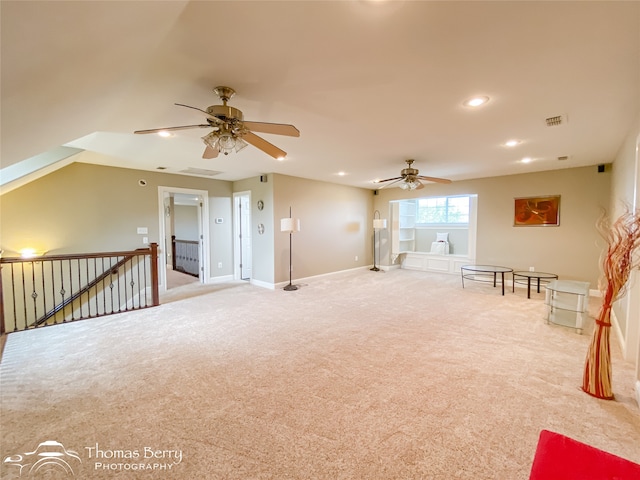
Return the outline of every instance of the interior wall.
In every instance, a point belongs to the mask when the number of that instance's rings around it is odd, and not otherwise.
[[[213,196],[209,195],[209,213],[211,218],[209,222],[209,229],[210,247],[211,253],[210,258],[211,264],[210,273],[211,277],[228,277],[233,275],[233,265],[232,261],[233,253],[233,244],[232,240],[233,230],[233,213],[232,198],[225,193],[221,192]],[[231,184],[227,184],[231,189]]]
[[[383,212],[389,212],[388,201],[409,198],[469,194],[477,194],[477,228],[476,263],[507,266],[519,270],[527,270],[532,267],[539,271],[555,273],[564,279],[588,281],[596,289],[599,276],[599,257],[603,243],[595,227],[596,220],[609,202],[611,174],[609,170],[599,174],[596,166],[586,167],[525,174],[486,178],[442,184],[427,184],[424,189],[407,192],[398,188],[382,189],[374,198],[374,207]],[[556,227],[513,227],[514,198],[561,194],[560,211],[560,225]],[[382,265],[389,265],[390,259],[387,254],[381,261]]]
[[[274,284],[274,237],[276,232],[274,226],[274,208],[273,193],[274,189],[273,174],[262,175],[262,182],[260,177],[254,177],[234,182],[233,187],[234,193],[251,191],[252,253],[252,281],[269,285]],[[261,223],[264,228],[263,233],[259,234],[258,227]],[[258,204],[261,200],[263,204],[263,210],[258,210]]]
[[[640,208],[640,194],[638,190],[640,181],[640,128],[640,111],[612,165],[612,189],[610,203],[611,218],[616,218],[626,206]],[[627,295],[618,300],[614,305],[613,312],[619,324],[619,334],[625,358],[636,361],[637,382],[636,391],[637,399],[640,404],[640,273],[635,269],[630,276]],[[635,253],[640,256],[640,251]]]
[[[437,233],[448,233],[449,253],[455,255],[468,255],[469,251],[469,228],[426,227],[417,227],[415,230],[415,251],[420,252],[430,252],[432,244],[437,238]]]
[[[199,236],[198,225],[199,221],[198,216],[198,207],[191,205],[174,205],[174,233],[177,240],[198,241],[198,234]]]
[[[292,207],[292,216],[301,220],[301,231],[293,234],[292,241],[292,250],[293,280],[338,271],[367,266],[372,263],[373,227],[372,229],[373,195],[371,190],[287,176],[274,173],[274,221],[276,229],[274,245],[275,269],[275,283],[289,281],[289,235],[279,231],[281,218],[289,217],[289,208]]]
[[[3,194],[0,200],[0,218],[1,246],[4,256],[17,256],[22,248],[31,247],[42,253],[54,254],[130,250],[143,247],[143,237],[147,237],[149,242],[157,242],[163,251],[165,241],[159,238],[159,211],[157,187],[161,186],[207,190],[210,198],[231,196],[232,184],[228,182],[204,178],[101,166],[84,163],[73,163],[12,191]],[[232,251],[226,239],[218,237],[212,227],[212,264],[219,257],[230,258]],[[219,211],[214,208],[209,211],[211,218],[223,215],[229,217],[226,211]],[[137,227],[147,227],[147,234],[137,234]],[[140,185],[140,180],[144,180],[145,187]],[[211,268],[211,272],[218,273],[216,269]]]

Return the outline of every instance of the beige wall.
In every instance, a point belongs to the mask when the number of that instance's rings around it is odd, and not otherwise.
[[[293,279],[301,278],[370,265],[372,261],[372,218],[373,194],[370,190],[274,174],[274,210],[275,238],[274,245],[275,283],[289,281],[289,235],[280,231],[280,219],[289,216],[289,207],[292,208],[293,217],[301,219],[301,231],[294,234],[292,239],[293,247]]]
[[[173,226],[176,237],[176,239],[180,240],[197,241],[199,232],[198,229],[198,208],[193,205],[174,205],[173,210]]]
[[[230,220],[230,199],[233,185],[229,182],[202,178],[109,167],[80,163],[73,163],[0,197],[0,242],[5,256],[14,256],[22,248],[29,247],[52,254],[65,253],[86,253],[103,251],[128,250],[143,247],[142,237],[147,236],[150,242],[165,243],[159,240],[159,219],[158,186],[165,186],[209,191],[210,218],[224,217]],[[221,230],[211,221],[212,265],[216,265],[219,258],[230,259],[232,251],[228,239],[230,232]],[[137,234],[137,227],[148,227],[148,235]],[[146,187],[139,186],[139,179],[146,180]],[[220,197],[228,200],[222,204],[214,200]],[[215,269],[211,268],[212,275],[222,274]]]
[[[251,191],[252,258],[252,279],[270,285],[274,284],[274,238],[275,232],[273,218],[274,207],[273,194],[273,174],[265,175],[267,182],[261,182],[259,176],[234,182],[233,187],[235,193]],[[262,212],[257,208],[257,204],[260,199],[265,204]],[[263,235],[258,233],[258,226],[261,222],[265,227]]]
[[[640,185],[639,151],[640,147],[640,112],[617,155],[612,167],[612,191],[610,209],[613,218],[617,217],[625,206],[640,208],[640,201],[638,189]],[[622,350],[626,358],[636,362],[636,398],[640,404],[640,276],[638,270],[633,270],[630,275],[628,294],[616,302],[613,309],[614,315],[618,324],[615,332],[620,339],[622,346]],[[640,251],[635,253],[640,256]]]
[[[460,194],[478,194],[478,204],[476,263],[499,265],[525,270],[532,266],[537,270],[555,273],[562,278],[589,281],[592,288],[596,288],[599,272],[599,258],[602,242],[594,226],[602,208],[608,207],[610,191],[610,172],[598,173],[596,166],[527,174],[485,178],[448,184],[427,184],[424,189],[408,192],[395,188],[379,190],[373,205],[388,217],[388,201],[397,199]],[[514,197],[561,194],[560,227],[513,227]],[[386,266],[389,262],[388,256],[380,262]]]

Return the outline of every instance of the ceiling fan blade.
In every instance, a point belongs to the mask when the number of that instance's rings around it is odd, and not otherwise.
[[[388,183],[380,187],[378,190],[386,188],[396,184],[404,179],[401,177],[396,178],[398,179],[389,179],[384,181],[395,180],[390,183]]]
[[[202,109],[184,104],[175,103],[174,105],[188,108],[200,111],[200,112],[204,113],[208,116],[210,116],[208,112]]]
[[[251,132],[246,132],[242,137],[243,140],[261,150],[276,159],[282,158],[286,157],[287,153],[269,142],[256,135]]]
[[[207,145],[204,151],[202,158],[205,159],[212,159],[217,157],[219,152],[218,151],[218,150],[211,147]]]
[[[171,131],[188,129],[197,128],[211,128],[211,124],[199,124],[197,125],[192,125],[182,126],[170,127],[151,129],[134,131],[134,134],[146,134],[157,133],[161,131]]]
[[[405,177],[392,177],[394,178],[390,178],[382,180],[377,180],[373,182],[375,183],[382,183],[387,182],[393,180],[400,180],[404,178]]]
[[[243,121],[244,126],[250,130],[256,132],[289,136],[296,137],[300,137],[300,132],[295,126],[287,124],[270,123],[264,122]]]
[[[452,180],[434,177],[423,176],[421,175],[417,177],[417,178],[428,181],[438,183],[447,184],[452,183]]]

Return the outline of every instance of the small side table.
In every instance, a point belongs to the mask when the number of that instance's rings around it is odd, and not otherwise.
[[[551,322],[558,325],[575,328],[578,334],[582,333],[584,322],[584,318],[588,308],[589,292],[590,283],[588,282],[561,280],[553,280],[546,285],[545,303],[547,306],[547,323]]]
[[[510,273],[514,270],[508,267],[485,265],[465,265],[460,267],[462,283],[462,287],[464,288],[464,280],[466,279],[476,281],[492,281],[495,288],[497,284],[497,275],[500,274],[501,278],[502,295],[504,296],[505,286],[505,273]],[[486,280],[482,277],[489,277],[489,280]]]
[[[541,292],[540,291],[541,282],[547,283],[552,280],[558,279],[558,275],[550,273],[530,271],[514,271],[513,274],[512,289],[512,293],[515,292],[515,284],[521,282],[517,280],[517,277],[526,278],[527,290],[527,298],[530,298],[531,290],[531,283],[532,279],[536,279],[537,294]]]

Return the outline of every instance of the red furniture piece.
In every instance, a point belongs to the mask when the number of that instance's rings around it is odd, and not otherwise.
[[[640,480],[640,465],[625,459],[554,432],[542,430],[540,434],[539,440],[531,470],[530,480]]]

